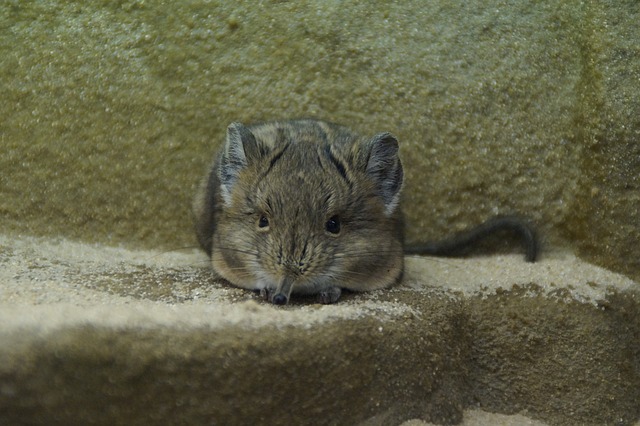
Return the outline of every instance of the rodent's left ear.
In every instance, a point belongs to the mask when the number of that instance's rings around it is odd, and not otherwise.
[[[365,144],[364,150],[367,154],[366,172],[376,185],[385,205],[385,213],[390,216],[395,210],[399,204],[400,194],[403,182],[403,168],[398,153],[399,145],[397,139],[389,133],[382,133],[375,136]]]

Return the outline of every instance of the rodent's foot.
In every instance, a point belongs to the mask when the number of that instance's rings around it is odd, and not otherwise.
[[[272,302],[274,291],[271,289],[266,288],[262,288],[261,290],[260,288],[260,295],[263,300],[270,302]]]
[[[328,289],[319,293],[318,298],[319,302],[323,304],[331,304],[336,302],[340,298],[341,294],[341,287],[329,287]]]
[[[260,295],[264,300],[277,305],[284,305],[288,303],[288,299],[285,295],[281,293],[276,293],[275,289],[262,288],[260,291]],[[340,287],[330,287],[324,291],[318,293],[318,302],[322,304],[332,304],[338,301],[341,295],[342,291]]]

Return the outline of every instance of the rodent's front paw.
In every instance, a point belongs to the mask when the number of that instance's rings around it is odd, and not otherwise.
[[[284,305],[288,303],[288,298],[282,293],[276,293],[276,290],[267,288],[262,288],[260,291],[260,295],[264,300],[277,305]],[[340,287],[330,287],[325,290],[319,293],[317,298],[319,303],[324,304],[332,304],[338,301],[341,295],[342,291]]]
[[[318,296],[319,302],[323,304],[331,304],[336,302],[340,298],[341,294],[341,287],[330,287],[325,290],[320,292]]]

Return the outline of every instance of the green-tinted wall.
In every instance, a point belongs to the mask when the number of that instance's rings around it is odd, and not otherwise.
[[[0,232],[55,236],[105,243],[170,249],[196,245],[191,230],[190,199],[229,122],[311,116],[339,122],[367,134],[390,131],[399,137],[406,174],[404,205],[409,241],[435,238],[479,222],[489,216],[517,212],[530,217],[539,225],[547,250],[567,246],[589,259],[639,278],[640,154],[640,7],[637,2],[503,2],[416,1],[390,2],[324,2],[122,1],[4,1],[0,9]]]

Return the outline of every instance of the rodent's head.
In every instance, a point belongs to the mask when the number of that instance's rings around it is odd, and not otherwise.
[[[241,287],[264,290],[281,296],[275,303],[286,303],[291,292],[312,294],[329,292],[333,289],[369,290],[388,286],[397,280],[402,271],[402,234],[398,204],[404,173],[398,155],[398,141],[388,133],[379,134],[370,139],[362,138],[339,126],[308,120],[294,122],[261,124],[249,127],[236,123],[229,126],[225,145],[217,166],[220,199],[222,203],[214,234],[212,259],[214,267],[224,278]]]

